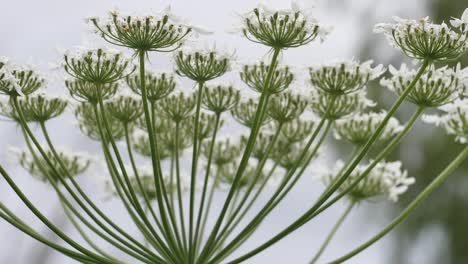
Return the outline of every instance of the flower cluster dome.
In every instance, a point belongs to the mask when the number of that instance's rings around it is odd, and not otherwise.
[[[410,185],[414,184],[415,179],[407,176],[407,171],[401,169],[402,165],[401,161],[389,162],[382,161],[377,164],[368,174],[365,178],[358,183],[349,193],[350,198],[358,201],[381,195],[386,195],[389,200],[396,202],[401,194],[405,193]],[[339,160],[332,169],[321,172],[320,178],[324,183],[328,185],[333,183],[337,177],[339,177],[345,163]],[[340,186],[339,190],[345,190],[351,186],[361,175],[366,172],[368,165],[358,165],[346,181]]]

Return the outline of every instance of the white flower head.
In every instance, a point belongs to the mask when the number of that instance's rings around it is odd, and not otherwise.
[[[310,15],[310,11],[300,8],[297,3],[293,2],[290,9],[274,10],[270,9],[268,5],[264,4],[260,4],[252,10],[241,15],[241,25],[239,29],[246,38],[254,42],[259,43],[274,48],[282,49],[296,47],[308,44],[319,36],[322,40],[328,33],[329,29],[320,25],[316,19]]]
[[[407,176],[407,171],[402,170],[402,164],[400,161],[390,162],[381,161],[361,180],[358,183],[347,195],[352,199],[358,201],[368,199],[376,196],[383,195],[387,196],[389,200],[396,202],[401,194],[405,193],[410,185],[414,184],[415,179]],[[344,164],[340,159],[331,170],[327,170],[320,172],[319,178],[327,185],[333,183],[339,175],[343,168]],[[373,162],[371,160],[369,164],[358,165],[346,180],[339,188],[340,192],[347,189],[359,178],[365,173],[369,165]]]
[[[231,61],[235,55],[235,51],[223,51],[216,48],[214,44],[210,46],[206,45],[203,47],[197,47],[185,46],[176,52],[174,54],[174,60],[177,67],[176,72],[178,75],[186,77],[198,82],[205,82],[221,76],[231,69]]]
[[[107,18],[90,17],[86,21],[93,25],[96,33],[100,34],[107,42],[141,51],[170,51],[178,48],[189,34],[193,32],[200,34],[209,33],[204,28],[192,25],[188,20],[180,18],[172,13],[170,6],[160,12],[150,12],[150,14],[137,14],[125,15],[116,9],[110,11]]]
[[[360,90],[354,93],[335,96],[318,89],[312,89],[311,95],[310,105],[314,113],[322,117],[325,117],[331,120],[335,120],[349,116],[357,113],[369,107],[375,106],[375,102],[367,98],[365,89]]]
[[[53,181],[56,183],[61,183],[60,178],[64,178],[65,181],[68,176],[74,177],[86,171],[92,162],[96,159],[87,153],[70,152],[61,147],[56,149],[59,159],[57,159],[54,153],[46,148],[45,153],[53,166],[52,168],[44,157],[40,155],[36,158],[28,151],[15,148],[10,148],[9,153],[16,158],[20,165],[32,175],[42,181],[47,182]]]
[[[468,8],[466,8],[463,13],[461,17],[462,18],[453,18],[450,22],[453,27],[459,28],[463,31],[468,31]]]
[[[89,48],[81,46],[74,50],[69,50],[65,51],[63,65],[66,72],[73,77],[79,80],[95,84],[109,84],[121,80],[136,70],[136,66],[133,62],[131,57],[119,50],[111,48]]]
[[[334,135],[336,139],[349,141],[354,144],[361,145],[366,143],[368,139],[372,136],[383,121],[387,114],[385,111],[378,113],[366,113],[356,114],[349,117],[337,120],[334,124]],[[391,138],[403,130],[403,128],[395,117],[391,117],[384,128],[378,140],[381,141],[385,141]]]
[[[468,31],[459,32],[454,30],[444,23],[440,24],[433,24],[428,17],[423,18],[419,21],[399,18],[400,17],[393,17],[396,23],[392,24],[386,23],[380,23],[374,26],[374,33],[384,33],[392,46],[399,48],[408,56],[419,60],[440,61],[454,60],[460,57],[468,48]],[[457,20],[455,24],[462,23]]]
[[[415,86],[406,99],[412,103],[420,106],[429,107],[438,107],[451,102],[457,98],[464,91],[465,85],[465,79],[464,72],[457,67],[456,69],[446,67],[438,68],[431,67],[420,77]],[[389,67],[392,77],[388,79],[387,78],[383,78],[380,83],[398,95],[402,95],[412,82],[417,74],[416,70],[410,69],[404,64],[402,64],[399,70],[391,66]]]
[[[468,99],[458,99],[451,103],[438,108],[444,112],[444,113],[440,115],[423,115],[422,119],[424,122],[445,128],[448,134],[455,136],[455,140],[463,144],[468,143]]]
[[[368,82],[381,76],[386,70],[382,64],[372,67],[373,60],[371,60],[361,63],[355,60],[349,60],[345,61],[337,61],[316,65],[309,67],[309,74],[310,80],[313,86],[331,94],[346,94],[355,92],[363,88]]]

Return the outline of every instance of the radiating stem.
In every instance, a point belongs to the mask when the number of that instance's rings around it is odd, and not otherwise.
[[[200,120],[201,106],[203,91],[204,82],[200,81],[198,84],[198,89],[196,101],[196,107],[194,120],[193,143],[192,164],[191,168],[190,193],[189,216],[189,249],[188,260],[189,264],[194,263],[195,257],[195,251],[196,237],[194,237],[194,220],[195,200],[196,180],[198,160],[199,148],[199,125]]]
[[[363,179],[371,172],[373,168],[389,154],[401,141],[407,134],[421,115],[425,110],[425,107],[419,107],[417,111],[413,115],[407,123],[401,132],[389,143],[387,145],[368,166],[364,172],[347,187],[336,196],[313,213],[307,220],[308,221],[315,217],[335,203],[342,198],[347,194]],[[340,172],[339,176],[340,175],[346,170],[348,166],[344,166]],[[342,176],[340,176],[332,184],[332,186],[335,182],[339,181]]]
[[[215,125],[211,140],[209,147],[208,159],[202,192],[196,224],[195,236],[194,238],[195,240],[192,246],[194,247],[194,255],[196,255],[198,246],[199,244],[200,238],[204,233],[200,233],[201,223],[203,216],[204,209],[209,178],[211,170],[211,166],[213,158],[213,152],[216,141],[216,139],[220,122],[221,113],[216,113],[215,118]]]
[[[353,208],[356,203],[355,201],[351,201],[347,207],[346,208],[344,212],[337,221],[326,238],[313,258],[310,263],[311,264],[315,264],[321,256],[327,247],[338,230]]]
[[[155,182],[155,190],[157,198],[156,201],[157,201],[163,227],[166,232],[170,233],[171,229],[167,217],[163,201],[163,197],[161,189],[163,184],[164,184],[162,175],[160,173],[160,169],[161,167],[159,155],[155,141],[155,137],[153,127],[151,120],[151,115],[148,103],[147,91],[146,87],[145,78],[145,56],[146,52],[143,50],[139,50],[138,53],[139,57],[140,83],[141,94],[145,120],[148,132],[150,145],[151,149],[151,157]],[[176,243],[172,234],[169,237],[168,242],[174,250],[178,250],[177,249]],[[179,257],[181,252],[176,252]]]
[[[389,111],[373,135],[369,139],[349,167],[344,173],[342,179],[341,179],[325,193],[321,196],[315,204],[305,213],[286,228],[269,240],[246,254],[228,263],[230,264],[239,263],[259,253],[299,228],[306,223],[309,216],[315,212],[341,185],[349,176],[362,159],[367,153],[373,144],[378,138],[390,119],[409,94],[414,88],[417,82],[430,64],[430,61],[424,60],[414,79],[394,104]]]
[[[468,154],[468,147],[465,147],[459,154],[438,176],[416,197],[400,215],[393,220],[391,224],[390,224],[380,232],[365,243],[349,253],[333,261],[329,262],[329,264],[337,264],[342,263],[347,260],[358,254],[382,238],[408,217],[410,213],[434,191],[437,187],[441,185],[446,178],[467,158]]]
[[[259,129],[264,117],[265,111],[269,98],[269,91],[268,91],[270,83],[281,49],[275,48],[265,82],[265,86],[262,91],[254,120],[254,125],[252,128],[237,171],[230,189],[218,218],[198,261],[203,262],[214,245],[217,235],[231,202],[231,201],[246,168],[255,144]]]

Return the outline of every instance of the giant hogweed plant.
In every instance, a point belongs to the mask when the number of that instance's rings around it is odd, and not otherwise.
[[[184,23],[169,13],[134,16],[112,11],[107,18],[89,18],[88,21],[102,39],[134,54],[130,58],[120,51],[102,48],[67,51],[63,58],[63,69],[69,77],[63,82],[71,98],[65,99],[41,93],[47,80],[33,68],[11,64],[5,57],[0,60],[0,91],[4,99],[1,115],[15,122],[23,133],[27,148],[13,152],[20,165],[32,175],[50,185],[81,238],[73,238],[46,217],[17,185],[13,177],[0,164],[0,175],[36,217],[63,241],[59,244],[46,238],[17,216],[4,204],[0,202],[0,215],[4,220],[35,239],[81,263],[155,263],[190,264],[241,263],[260,253],[309,222],[340,200],[348,204],[319,249],[310,248],[310,263],[316,263],[349,213],[358,205],[377,196],[386,196],[393,202],[415,181],[402,167],[401,162],[384,160],[409,132],[419,118],[443,127],[463,145],[468,141],[468,102],[466,97],[467,69],[445,67],[447,62],[456,60],[468,50],[468,10],[448,24],[434,24],[427,17],[418,21],[396,18],[394,24],[377,24],[374,31],[385,34],[391,44],[416,61],[414,68],[402,64],[398,69],[390,65],[386,78],[380,78],[386,70],[382,65],[372,67],[372,62],[341,61],[309,66],[307,70],[307,88],[298,90],[296,72],[279,61],[280,56],[287,56],[287,51],[325,37],[327,30],[308,14],[295,6],[290,10],[271,11],[263,5],[243,15],[240,32],[246,39],[270,48],[268,61],[238,67],[240,79],[259,95],[253,98],[233,85],[213,81],[232,69],[233,57],[214,49],[189,49],[183,42],[201,30]],[[128,226],[118,225],[113,216],[103,209],[75,179],[86,172],[92,160],[88,156],[56,148],[48,130],[48,121],[58,117],[70,108],[74,111],[80,130],[102,146],[101,158],[107,169],[108,189],[122,204],[139,234],[130,233]],[[283,229],[267,238],[259,245],[237,250],[247,241],[293,189],[304,174],[319,176],[326,188],[303,214]],[[403,221],[468,155],[466,147],[387,227],[349,253],[328,263],[341,263],[371,246]],[[353,145],[355,150],[329,170],[319,170],[312,162],[331,131],[337,139]],[[398,97],[389,110],[370,111],[376,105],[365,96],[366,84],[378,80]],[[155,73],[146,68],[149,53],[172,52],[176,72]],[[417,106],[411,118],[402,125],[393,115],[405,100]],[[239,122],[248,132],[239,138],[230,133],[221,138],[222,126],[228,122]],[[178,78],[189,78],[195,85],[194,92],[178,87]],[[223,203],[219,211],[211,207],[216,192]],[[439,108],[441,115],[423,115],[429,108]]]

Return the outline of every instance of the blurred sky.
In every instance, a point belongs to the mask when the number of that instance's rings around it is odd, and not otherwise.
[[[84,23],[84,18],[92,15],[105,16],[108,9],[117,7],[124,12],[140,12],[159,11],[170,3],[174,13],[191,19],[194,24],[199,24],[214,31],[213,35],[200,37],[199,43],[215,43],[220,47],[235,48],[239,62],[254,61],[264,58],[267,48],[252,43],[238,35],[226,33],[238,20],[236,14],[254,7],[255,1],[244,0],[228,1],[213,0],[147,1],[136,0],[116,1],[15,0],[2,3],[0,56],[7,56],[15,63],[35,63],[44,71],[49,72],[50,65],[60,61],[61,55],[57,50],[84,44],[99,45],[105,43],[90,33],[90,28]],[[301,66],[333,59],[348,59],[356,57],[363,37],[368,35],[375,23],[381,21],[390,21],[392,15],[419,18],[425,14],[425,8],[421,1],[323,0],[316,3],[309,1],[299,1],[306,9],[315,6],[316,17],[325,24],[335,28],[324,43],[315,42],[305,47],[286,51],[283,55],[283,61],[292,65]],[[340,203],[287,238],[246,263],[307,263],[337,217],[345,207]],[[322,261],[338,257],[371,236],[389,221],[394,214],[379,201],[369,204],[364,204],[354,211],[324,256]],[[0,163],[7,164],[7,169],[36,204],[73,234],[73,228],[63,223],[63,217],[54,194],[47,186],[32,179],[9,160],[6,150],[7,145],[24,146],[19,130],[11,123],[1,122],[0,127]],[[323,188],[320,183],[312,180],[312,175],[308,172],[286,201],[269,217],[260,230],[241,250],[259,244],[292,221],[312,203]],[[3,237],[0,249],[0,263],[23,264],[42,264],[31,259],[46,248],[0,220],[0,231]],[[72,113],[49,124],[54,141],[74,150],[96,152],[99,145],[84,137],[73,124],[74,120]],[[40,230],[46,231],[20,202],[6,184],[0,180],[0,199],[17,213]],[[388,237],[353,259],[348,263],[365,264],[383,263],[391,258],[384,249],[391,244]],[[101,200],[106,212],[112,211],[112,216],[121,219],[125,214],[116,201],[105,201],[102,186],[91,178],[99,176],[92,174],[81,179],[96,199]],[[160,70],[172,69],[170,55],[151,55],[151,67]],[[66,95],[63,82],[56,78],[48,86],[49,93]],[[51,264],[75,263],[53,252]],[[286,0],[265,1],[273,7],[285,8],[289,6]],[[328,163],[335,154],[330,150],[321,155],[321,160]],[[237,75],[233,73],[223,79],[241,85]],[[383,57],[396,52],[387,44],[381,51]],[[413,263],[425,263],[422,254],[415,254]],[[384,42],[384,36],[378,36],[375,44]],[[190,90],[193,85],[183,81],[183,86]],[[214,206],[219,207],[220,196]]]

